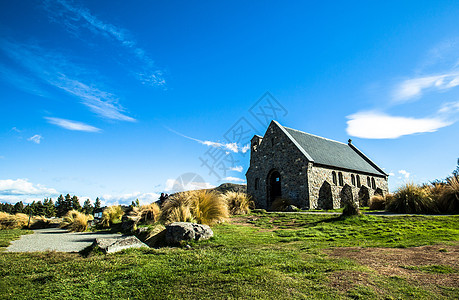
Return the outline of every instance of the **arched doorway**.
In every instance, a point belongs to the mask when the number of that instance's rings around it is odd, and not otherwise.
[[[326,180],[322,185],[319,191],[318,205],[318,209],[325,209],[323,210],[333,209],[333,200],[332,195],[331,186]]]
[[[281,183],[281,177],[280,173],[276,170],[273,170],[269,173],[267,183],[268,183],[268,187],[267,191],[268,193],[267,197],[268,201],[268,208],[270,208],[275,199],[280,197],[282,196]]]

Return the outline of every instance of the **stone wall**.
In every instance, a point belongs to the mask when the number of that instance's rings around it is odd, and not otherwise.
[[[384,177],[370,175],[353,171],[354,172],[345,171],[323,166],[311,165],[308,170],[309,193],[310,201],[310,209],[324,208],[319,206],[319,196],[320,190],[326,180],[330,184],[331,188],[332,201],[334,209],[341,207],[340,196],[341,191],[345,184],[351,185],[354,200],[358,201],[359,197],[359,193],[362,189],[364,187],[368,188],[369,197],[373,196],[378,188],[380,188],[384,196],[388,193],[388,188],[387,179]],[[339,173],[341,173],[343,177],[343,182],[340,186],[339,177]],[[336,175],[336,184],[333,179],[333,171]],[[372,187],[372,178],[375,182],[375,188]],[[355,180],[353,184],[351,177],[353,174],[354,176]],[[370,185],[368,187],[367,178],[370,178]],[[360,179],[360,187],[358,184],[357,175]]]
[[[275,123],[271,123],[259,145],[255,145],[257,150],[252,149],[250,167],[246,174],[247,182],[247,193],[252,196],[258,208],[270,209],[270,205],[268,197],[268,176],[272,170],[277,170],[281,176],[281,180],[282,198],[286,198],[290,200],[294,206],[305,208],[309,206],[308,197],[307,171],[308,161],[300,151],[293,143]],[[258,178],[258,187],[256,190],[255,185]],[[256,140],[252,140],[252,143],[258,144]]]

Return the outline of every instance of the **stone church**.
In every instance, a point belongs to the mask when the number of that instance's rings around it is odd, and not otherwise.
[[[354,199],[361,206],[368,206],[369,198],[376,194],[385,195],[388,191],[388,175],[356,147],[350,139],[346,144],[285,127],[273,120],[263,137],[256,135],[251,139],[251,147],[250,166],[246,174],[248,194],[252,196],[258,208],[270,209],[274,200],[279,197],[290,200],[293,205],[303,209],[334,209],[342,207],[341,196],[344,189],[351,190]]]

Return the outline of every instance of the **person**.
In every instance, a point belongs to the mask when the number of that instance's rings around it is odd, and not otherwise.
[[[161,193],[160,197],[159,198],[160,205],[164,204],[163,203],[166,199],[166,197],[164,193]]]

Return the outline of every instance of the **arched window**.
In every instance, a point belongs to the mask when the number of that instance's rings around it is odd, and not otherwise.
[[[370,189],[371,187],[371,183],[370,178],[371,177],[367,176],[367,185]]]
[[[354,187],[356,183],[355,182],[355,177],[352,173],[351,176],[351,182]]]
[[[341,186],[345,185],[344,184],[343,176],[341,172],[338,173],[339,185]]]
[[[375,189],[376,189],[375,179],[373,177],[372,179],[372,188]]]
[[[336,173],[334,170],[332,173],[332,180],[334,185],[337,185],[337,180]]]
[[[274,146],[274,138],[271,138],[271,146]]]
[[[356,175],[357,183],[357,187],[359,187],[360,189],[361,185],[360,179],[359,175]]]
[[[255,181],[255,190],[258,190],[259,184],[259,178],[256,178]]]

